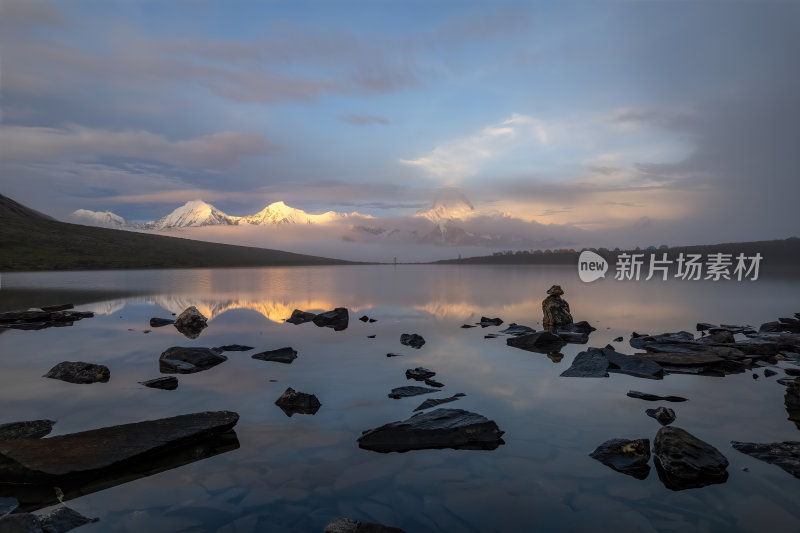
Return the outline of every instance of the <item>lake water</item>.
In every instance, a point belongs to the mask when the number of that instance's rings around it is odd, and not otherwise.
[[[693,331],[696,322],[758,325],[800,311],[800,280],[787,278],[740,282],[579,282],[574,268],[401,265],[254,269],[29,273],[3,274],[0,305],[4,309],[72,302],[97,314],[67,327],[30,331],[9,330],[0,334],[0,422],[46,418],[58,420],[52,435],[207,410],[231,410],[240,414],[237,449],[68,501],[70,507],[101,520],[78,531],[321,532],[328,522],[340,515],[401,527],[407,532],[696,531],[701,532],[790,531],[800,530],[799,481],[780,469],[733,450],[730,440],[761,442],[800,440],[797,427],[788,420],[778,376],[754,379],[750,372],[718,378],[672,374],[657,382],[613,373],[608,379],[559,378],[580,350],[611,343],[624,353],[635,352],[627,343],[631,332]],[[653,439],[660,425],[643,411],[657,405],[625,396],[629,389],[688,397],[690,401],[673,405],[679,426],[718,448],[730,461],[727,483],[677,492],[666,488],[653,469],[644,481],[618,473],[587,456],[596,446],[613,437]],[[409,417],[425,397],[445,397],[462,391],[467,396],[444,406],[474,411],[498,422],[506,443],[495,450],[427,450],[385,454],[360,449],[355,440],[364,430]],[[483,338],[505,327],[461,329],[484,315],[541,329],[541,301],[551,284],[561,284],[576,320],[586,320],[596,327],[587,346],[566,345],[561,361],[506,346],[505,337]],[[235,343],[255,346],[252,352],[227,352],[229,360],[207,371],[181,376],[177,391],[152,390],[136,383],[159,376],[158,356],[170,346],[217,346]],[[108,365],[112,377],[106,384],[76,385],[40,377],[54,365],[68,359]],[[406,385],[405,369],[426,366],[446,385],[441,393],[397,400],[386,397],[391,388]],[[209,325],[196,340],[188,340],[171,326],[150,329],[148,319],[178,313],[193,304],[209,319]],[[345,331],[284,323],[294,309],[317,311],[348,307],[351,323]],[[287,416],[273,403],[287,387],[317,395],[323,405],[316,414]],[[296,349],[299,357],[290,365],[253,360],[252,353],[286,346]],[[401,333],[419,333],[428,341],[419,351],[399,344]],[[378,321],[367,324],[356,319],[365,314]]]

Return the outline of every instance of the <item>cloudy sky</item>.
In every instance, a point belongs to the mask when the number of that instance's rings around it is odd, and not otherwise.
[[[595,232],[598,244],[682,244],[789,237],[800,229],[800,96],[800,4],[796,2],[741,1],[655,2],[340,2],[3,0],[0,4],[0,78],[2,121],[0,128],[1,193],[60,218],[77,209],[110,210],[130,220],[154,220],[187,201],[200,197],[233,216],[250,214],[277,200],[310,212],[354,210],[377,217],[400,217],[417,212],[442,187],[460,187],[480,211],[502,212],[521,220]]]

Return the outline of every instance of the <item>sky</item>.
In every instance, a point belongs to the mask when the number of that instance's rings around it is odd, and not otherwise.
[[[575,230],[586,245],[691,244],[782,238],[800,234],[800,131],[800,68],[800,3],[759,1],[500,2],[194,1],[1,0],[0,13],[0,193],[60,219],[77,209],[109,210],[130,220],[155,220],[189,200],[202,199],[231,215],[253,214],[276,200],[313,213],[334,210],[395,219],[423,210],[441,188],[459,188],[481,213],[499,214],[512,225],[529,224],[541,239]]]

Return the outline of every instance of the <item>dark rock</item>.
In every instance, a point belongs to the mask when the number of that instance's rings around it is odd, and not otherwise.
[[[419,381],[423,381],[428,378],[432,377],[436,375],[436,373],[430,370],[423,367],[417,367],[415,368],[406,370],[405,374],[407,379],[413,379]]]
[[[147,387],[165,390],[173,390],[177,389],[179,383],[177,378],[173,376],[157,378],[145,381],[139,383]]]
[[[585,344],[588,342],[589,338],[588,334],[583,332],[575,331],[571,331],[568,329],[559,328],[554,330],[554,333],[558,335],[564,342],[572,344]]]
[[[778,332],[782,331],[781,326],[779,321],[774,321],[772,322],[762,323],[759,329],[759,332]]]
[[[659,364],[650,360],[635,356],[628,355],[617,352],[609,347],[602,349],[602,353],[608,361],[608,372],[625,374],[637,377],[651,379],[663,379],[664,370]]]
[[[425,384],[432,387],[440,388],[444,387],[444,384],[438,381],[434,380],[430,378],[428,378],[424,380]]]
[[[608,377],[608,361],[599,349],[593,348],[588,351],[580,352],[574,359],[571,367],[560,374],[561,377]]]
[[[623,342],[624,340],[624,338],[620,336],[614,339],[613,338],[613,342]]]
[[[295,309],[292,313],[291,317],[285,320],[286,322],[291,323],[295,325],[313,321],[316,316],[316,314]]]
[[[341,331],[347,328],[349,323],[349,313],[347,308],[339,307],[333,310],[318,314],[312,319],[313,323],[319,327],[328,327],[334,329],[334,331]]]
[[[43,377],[65,381],[70,383],[81,384],[88,384],[100,382],[106,383],[110,378],[110,371],[106,366],[89,363],[64,361],[58,364],[48,371]]]
[[[401,356],[404,354],[388,353],[387,352],[386,357],[394,357]]]
[[[768,463],[773,464],[778,466],[795,477],[800,478],[800,442],[794,441],[789,441],[763,444],[733,441],[731,443],[734,449]]]
[[[174,324],[175,321],[171,319],[167,319],[155,317],[149,319],[149,323],[150,327],[156,328],[168,325]]]
[[[795,377],[800,376],[800,369],[794,368],[785,368],[783,369],[786,375],[793,376]]]
[[[727,471],[728,461],[722,453],[711,445],[701,440],[680,428],[668,426],[660,429],[657,434],[654,443],[654,461],[660,478],[667,488],[674,490],[703,487],[711,484],[724,483],[727,479],[728,475]]]
[[[715,343],[735,343],[734,334],[727,330],[712,330],[709,334],[709,339]]]
[[[243,345],[234,344],[230,345],[226,345],[215,348],[215,350],[220,351],[224,351],[228,352],[233,351],[248,351],[254,349],[254,347]]]
[[[391,392],[388,395],[389,398],[397,399],[429,393],[438,391],[434,388],[429,388],[417,386],[404,386],[402,387],[393,388]]]
[[[482,327],[495,326],[499,326],[503,324],[503,320],[499,318],[490,318],[482,316],[478,324]]]
[[[421,336],[417,334],[412,334],[402,333],[400,340],[401,344],[409,346],[418,349],[425,344],[425,339]]]
[[[227,360],[227,357],[216,352],[208,348],[194,347],[171,347],[162,353],[159,360],[160,373],[175,374],[173,373],[184,374],[195,373],[209,369]]]
[[[458,393],[450,397],[438,399],[430,398],[424,401],[424,402],[414,409],[414,411],[418,411],[426,409],[437,406],[441,404],[448,403],[453,401],[457,401],[461,397],[466,395],[462,393]]]
[[[468,324],[464,324],[461,326],[459,326],[463,329],[465,329],[477,327],[478,326]]]
[[[368,335],[367,338],[374,338],[377,336],[375,335]]]
[[[19,502],[16,498],[12,497],[0,497],[0,517],[4,516],[13,512],[19,507]]]
[[[503,443],[501,437],[503,433],[494,422],[481,415],[463,410],[440,408],[433,411],[415,414],[407,420],[394,422],[364,432],[358,440],[360,448],[381,452],[401,452],[419,449],[431,449],[444,448],[493,450]]]
[[[646,412],[647,415],[657,420],[662,426],[666,426],[670,424],[675,421],[676,417],[674,410],[666,407],[661,406],[655,409],[647,409]]]
[[[359,320],[366,323],[367,322],[369,321],[369,317],[365,315],[364,315],[360,317]]]
[[[23,439],[3,442],[2,453],[3,460],[0,464],[0,475],[6,483],[54,483],[62,478],[73,476],[92,476],[100,470],[122,464],[130,459],[200,438],[230,430],[239,419],[236,413],[226,411],[198,413],[136,423],[115,426],[41,439]],[[51,488],[59,484],[49,484]]]
[[[634,477],[638,479],[644,479],[649,475],[650,467],[648,463],[650,458],[650,446],[649,439],[639,439],[631,440],[615,438],[607,441],[596,448],[589,456],[617,471]]]
[[[50,433],[56,421],[44,419],[43,420],[25,421],[0,424],[0,441],[20,439],[36,439],[44,437]]]
[[[544,299],[542,303],[543,317],[543,326],[549,330],[556,330],[574,322],[567,302],[560,297],[565,293],[559,285],[554,285],[547,291],[548,297]]]
[[[756,380],[757,378],[758,380],[758,375],[754,373],[752,375],[752,379]]]
[[[369,318],[368,322],[371,323],[377,322],[377,320],[373,318]]]
[[[777,379],[776,382],[777,383],[783,386],[788,386],[795,380],[792,378],[780,378],[782,379]]]
[[[4,533],[43,533],[39,520],[37,516],[29,513],[19,513],[0,517],[0,530]]]
[[[60,506],[54,510],[38,517],[43,533],[63,533],[87,524],[97,522],[99,518],[88,518],[73,510],[64,506]]]
[[[537,332],[536,330],[527,326],[519,325],[515,323],[511,323],[506,329],[500,331],[500,333],[517,336],[524,335]]]
[[[788,387],[787,388],[784,397],[785,406],[786,410],[789,415],[789,420],[793,421],[800,430],[800,378],[795,378],[792,380],[787,382],[783,380],[777,380]]]
[[[291,364],[293,360],[297,358],[297,351],[290,347],[285,347],[279,349],[261,352],[250,356],[254,359],[276,362],[287,364]]]
[[[327,525],[324,530],[324,533],[406,533],[402,530],[397,528],[376,523],[366,522],[362,522],[344,517],[339,517]]]
[[[705,323],[697,323],[696,328],[697,331],[706,331],[715,327],[717,327],[713,324]]]
[[[562,353],[558,352],[549,352],[551,353],[547,353],[547,357],[554,363],[560,363],[563,359],[564,355]]]
[[[513,337],[507,339],[507,345],[529,351],[540,353],[558,352],[566,343],[560,336],[546,331],[539,332]]]
[[[563,326],[559,329],[564,329],[568,331],[584,333],[588,334],[597,329],[593,327],[586,321],[580,321],[574,323]]]
[[[63,311],[74,309],[74,305],[70,303],[65,304],[61,304],[48,306],[44,306],[40,307],[41,310],[46,312]]]
[[[274,402],[290,417],[294,414],[315,414],[321,406],[321,404],[315,395],[296,391],[290,387]]]
[[[181,313],[176,319],[173,326],[187,338],[194,339],[199,336],[203,329],[207,327],[207,318],[194,306],[190,306]]]
[[[764,371],[764,375],[765,377],[769,377],[773,376],[777,374],[778,373],[770,369],[765,369]]]
[[[48,310],[37,308],[34,308],[23,311],[11,311],[0,313],[0,328],[27,330],[38,330],[51,327],[71,326],[76,321],[86,318],[90,318],[94,316],[93,312],[58,310]]]
[[[688,400],[682,397],[667,395],[669,396],[662,396],[630,390],[626,395],[630,397],[644,400],[649,401],[660,401],[679,402],[683,402]]]
[[[638,358],[651,361],[663,366],[701,366],[724,362],[723,358],[712,353],[696,352],[684,353],[679,352],[675,353],[639,353],[633,354]]]

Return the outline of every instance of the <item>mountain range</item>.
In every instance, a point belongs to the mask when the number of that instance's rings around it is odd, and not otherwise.
[[[464,193],[457,188],[442,188],[437,193],[432,202],[411,216],[383,219],[357,212],[350,213],[330,211],[320,214],[314,214],[292,207],[281,201],[271,203],[259,212],[243,216],[228,215],[202,199],[189,201],[158,220],[146,222],[134,222],[108,211],[93,211],[81,209],[72,213],[70,220],[79,224],[137,231],[169,232],[176,229],[212,226],[289,226],[304,225],[335,228],[343,241],[394,244],[416,244],[486,246],[527,246],[550,247],[567,243],[563,237],[557,238],[532,235],[530,230],[539,230],[544,226],[514,218],[502,213],[488,213],[477,210]],[[502,228],[515,226],[514,231],[507,231]]]

